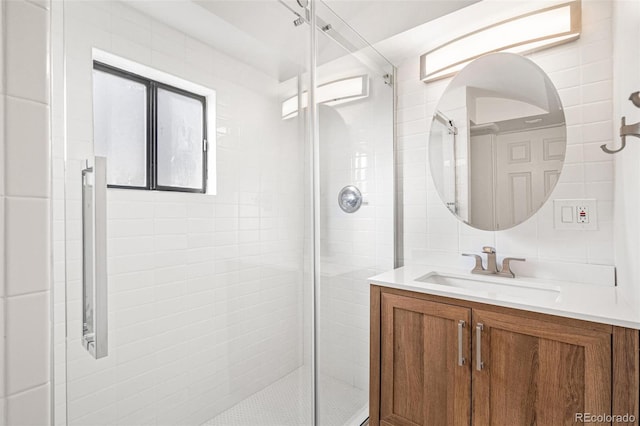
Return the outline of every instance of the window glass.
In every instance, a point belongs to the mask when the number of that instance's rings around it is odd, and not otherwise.
[[[93,75],[94,81],[93,87],[94,95],[94,143],[96,156],[103,156],[107,158],[107,183],[111,185],[133,187],[147,187],[147,88],[145,84],[109,73],[94,69]]]
[[[203,130],[204,110],[203,101],[171,91],[158,88],[157,93],[157,183],[158,187],[176,187],[203,190],[203,141],[204,137]]]

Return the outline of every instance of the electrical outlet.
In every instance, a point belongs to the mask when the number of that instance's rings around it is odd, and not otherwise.
[[[576,209],[576,213],[577,223],[584,224],[589,223],[590,216],[589,215],[589,208],[586,206],[578,206]]]
[[[554,228],[560,230],[598,230],[597,219],[597,200],[593,199],[582,200],[574,199],[558,199],[554,201]]]

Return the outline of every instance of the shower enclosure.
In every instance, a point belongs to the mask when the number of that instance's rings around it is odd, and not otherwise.
[[[56,425],[361,425],[368,415],[369,276],[394,267],[394,115],[393,66],[321,1],[103,1],[66,0],[52,3],[52,126],[54,169],[54,420]],[[347,186],[357,187],[359,209],[348,213],[340,209],[338,194]]]

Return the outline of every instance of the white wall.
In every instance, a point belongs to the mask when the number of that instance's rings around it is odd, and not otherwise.
[[[615,192],[615,228],[616,232],[615,253],[620,288],[635,307],[640,303],[640,263],[638,259],[640,255],[640,230],[636,213],[640,207],[640,194],[638,190],[640,182],[640,147],[638,138],[628,137],[625,150],[614,156],[616,185]],[[640,119],[640,110],[628,100],[630,94],[640,90],[640,56],[631,52],[640,52],[640,2],[617,0],[614,4],[613,26],[614,30],[613,69],[616,77],[614,83],[614,128],[619,125],[619,118],[625,116],[628,124],[637,123]],[[614,145],[619,146],[619,141]]]
[[[68,356],[67,360],[68,424],[200,424],[302,365],[302,322],[301,318],[303,209],[291,195],[302,193],[303,145],[292,132],[282,133],[277,81],[117,2],[65,2],[67,76],[67,278]],[[92,154],[91,49],[95,47],[217,91],[217,165],[209,170],[217,175],[217,196],[113,189],[108,191],[108,239],[110,355],[96,362],[81,347],[79,180],[82,159]],[[64,395],[56,395],[56,424],[65,424]],[[57,330],[64,330],[64,298],[56,297]],[[56,371],[64,371],[64,356],[56,358]],[[64,340],[56,341],[56,354],[63,354]],[[56,274],[57,287],[64,286],[64,277]]]
[[[476,230],[460,222],[443,206],[435,189],[428,171],[427,150],[431,117],[442,94],[451,79],[425,84],[419,81],[419,57],[408,58],[398,67],[399,86],[397,131],[400,163],[402,168],[404,239],[404,264],[427,262],[430,255],[436,252],[457,256],[463,252],[478,252],[484,244],[494,246],[500,255],[522,256],[531,260],[610,265],[614,264],[613,235],[613,158],[600,150],[599,145],[612,141],[612,2],[600,0],[584,0],[582,4],[583,12],[583,30],[580,40],[533,54],[529,57],[546,71],[558,90],[565,109],[568,143],[565,163],[561,178],[550,198],[596,198],[598,202],[599,231],[558,231],[553,228],[553,205],[550,201],[531,219],[509,230],[497,232],[489,232]]]
[[[49,1],[16,1],[0,3],[0,144],[0,235],[0,300],[0,328],[3,332],[0,351],[0,424],[13,426],[49,424],[50,414],[50,278],[50,201],[49,84],[48,76],[49,66]]]

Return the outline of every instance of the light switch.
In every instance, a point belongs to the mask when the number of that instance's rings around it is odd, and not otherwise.
[[[573,213],[574,209],[570,206],[562,206],[561,217],[562,223],[573,223],[574,221]]]

